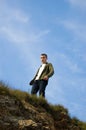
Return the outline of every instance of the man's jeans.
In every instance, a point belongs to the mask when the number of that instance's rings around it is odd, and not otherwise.
[[[45,97],[45,90],[48,83],[48,81],[46,80],[35,80],[32,87],[31,94],[37,94],[38,90],[39,91],[39,95]]]

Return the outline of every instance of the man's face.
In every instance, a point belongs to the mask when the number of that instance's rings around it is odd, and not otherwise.
[[[47,57],[45,55],[41,55],[41,61],[42,63],[46,63],[47,61]]]

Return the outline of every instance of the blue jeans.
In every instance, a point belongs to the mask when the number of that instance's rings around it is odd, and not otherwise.
[[[39,95],[45,97],[45,90],[48,83],[48,81],[46,80],[35,80],[32,87],[31,94],[37,94],[38,90],[39,91]]]

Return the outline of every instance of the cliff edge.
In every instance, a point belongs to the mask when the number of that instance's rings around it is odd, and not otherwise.
[[[23,92],[19,90],[14,90],[10,88],[6,85],[1,82],[0,83],[0,130],[85,130],[82,122],[75,118],[72,119],[69,115],[68,110],[62,106],[60,105],[55,105],[55,106],[48,103],[45,99],[41,97],[37,98],[36,96],[32,96],[29,94],[25,92]],[[85,123],[84,125],[86,125]]]

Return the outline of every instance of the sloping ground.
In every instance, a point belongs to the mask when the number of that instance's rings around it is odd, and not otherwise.
[[[22,103],[14,98],[12,97],[0,95],[0,130],[18,130],[16,129],[23,130],[28,130],[26,129],[35,130],[50,130],[50,129],[54,130],[54,122],[50,115],[45,112],[38,112],[35,107],[28,103],[23,101]]]
[[[67,109],[66,109],[59,105],[57,106],[55,106],[48,104],[46,100],[42,98],[38,98],[34,96],[30,96],[30,95],[24,92],[22,92],[18,90],[12,90],[8,88],[4,84],[0,83],[0,130],[86,130],[82,128],[80,122],[77,120],[71,119],[68,113]]]

